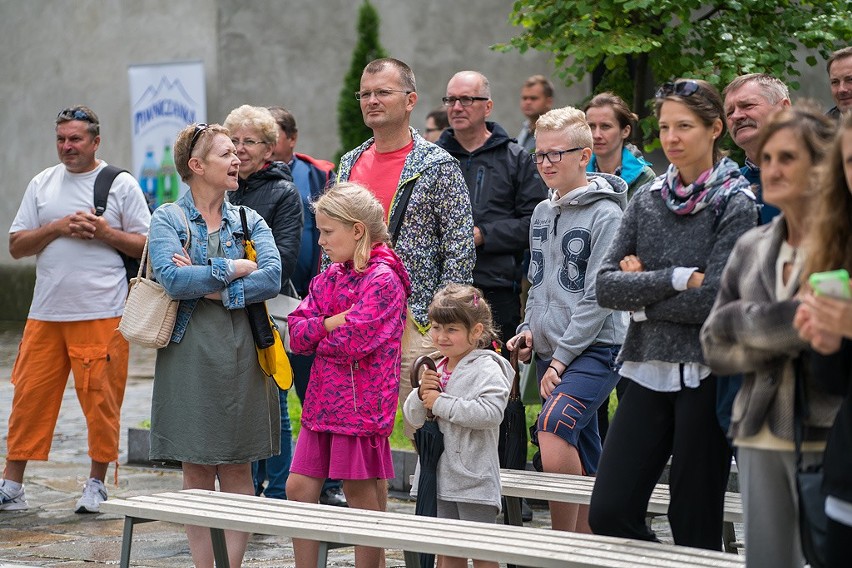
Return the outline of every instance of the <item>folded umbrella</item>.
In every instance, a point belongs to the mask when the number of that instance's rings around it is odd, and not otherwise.
[[[427,411],[427,418],[423,426],[414,432],[414,439],[419,459],[420,470],[418,480],[418,490],[415,511],[415,515],[437,517],[437,464],[444,450],[444,438],[431,411]],[[411,369],[411,383],[414,390],[419,388],[419,375],[421,367],[425,365],[434,371],[436,367],[434,360],[427,356],[421,356],[415,362]],[[431,568],[434,564],[434,555],[422,553],[419,556],[421,568]]]

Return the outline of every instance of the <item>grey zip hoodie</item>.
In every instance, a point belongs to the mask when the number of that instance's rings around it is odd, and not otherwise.
[[[619,345],[624,341],[627,325],[627,314],[598,306],[595,284],[600,264],[617,232],[627,200],[627,184],[619,177],[603,173],[587,173],[588,185],[575,189],[557,200],[555,191],[537,206],[531,219],[530,238],[531,263],[528,277],[532,285],[526,307],[525,321],[518,327],[518,332],[529,329],[533,337],[533,349],[541,358],[554,359],[568,365],[591,345]]]

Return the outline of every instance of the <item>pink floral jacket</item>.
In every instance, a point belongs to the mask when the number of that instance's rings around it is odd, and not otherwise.
[[[401,368],[401,340],[405,325],[406,305],[411,288],[407,272],[399,258],[388,246],[381,244],[374,247],[364,272],[356,273],[351,262],[333,264],[311,281],[308,295],[288,318],[291,350],[297,354],[316,353],[302,411],[301,424],[313,431],[360,436],[380,435],[389,437],[394,425]],[[322,320],[351,308],[345,323],[328,334]]]

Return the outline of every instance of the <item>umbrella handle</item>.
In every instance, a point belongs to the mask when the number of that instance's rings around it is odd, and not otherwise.
[[[425,365],[426,366],[433,371],[437,371],[437,367],[433,359],[427,355],[423,355],[416,359],[411,368],[410,375],[410,381],[413,389],[419,388],[420,380],[419,381],[421,367]]]
[[[419,379],[421,367],[425,366],[430,368],[433,371],[437,371],[437,367],[435,362],[429,355],[423,355],[416,359],[411,368],[410,377],[412,388],[416,390],[419,389],[420,383]],[[431,410],[427,410],[427,420],[434,420],[434,416]]]
[[[527,347],[525,336],[521,335],[515,345],[515,349],[510,352],[510,362],[514,372],[514,378],[509,397],[515,399],[520,397],[520,376],[518,354],[520,350]]]

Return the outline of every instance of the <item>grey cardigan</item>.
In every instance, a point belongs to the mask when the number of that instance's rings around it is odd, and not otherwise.
[[[445,449],[438,463],[437,474],[437,486],[438,498],[445,501],[495,505],[499,511],[501,494],[498,452],[498,435],[508,398],[511,379],[514,375],[508,361],[493,351],[476,349],[461,360],[453,371],[445,391],[437,399],[433,407],[433,413],[438,419],[438,425],[444,436]],[[404,402],[404,415],[417,429],[426,421],[426,411],[415,388]],[[411,491],[412,497],[417,495],[420,466],[418,462]],[[433,358],[439,359],[441,355],[436,353]]]
[[[648,320],[630,322],[619,360],[635,362],[658,361],[672,363],[704,363],[699,337],[699,331],[713,304],[726,260],[738,237],[757,224],[758,213],[754,201],[744,192],[735,192],[719,216],[709,207],[691,215],[677,215],[667,208],[660,194],[661,175],[649,186],[639,191],[629,203],[616,236],[602,264],[597,281],[597,295],[600,305],[616,310],[633,311],[644,309]],[[672,277],[675,267],[695,267],[706,275],[700,287],[678,292],[673,286]],[[644,271],[636,273],[621,272],[619,262],[629,254],[638,256],[644,266]],[[747,189],[747,183],[743,177],[743,187]]]
[[[787,440],[793,440],[794,383],[782,380],[784,369],[799,360],[795,367],[805,381],[810,416],[806,422],[806,440],[825,440],[842,398],[825,393],[810,376],[810,366],[806,358],[808,344],[800,339],[792,323],[799,302],[793,299],[778,301],[776,297],[776,262],[782,241],[786,239],[787,229],[783,216],[778,216],[770,224],[760,226],[746,233],[737,243],[724,271],[718,297],[708,318],[701,331],[701,339],[706,359],[713,370],[720,374],[744,373],[744,379],[733,405],[730,434],[736,439],[756,435],[767,422],[772,434]]]

